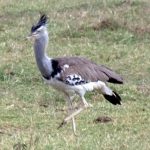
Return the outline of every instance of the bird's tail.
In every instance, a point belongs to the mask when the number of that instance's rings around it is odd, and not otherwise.
[[[120,106],[121,104],[121,97],[114,91],[109,88],[104,82],[100,81],[98,81],[98,85],[100,85],[98,87],[100,88],[101,92],[106,100],[107,100],[111,103],[115,105],[119,104]]]
[[[105,94],[102,95],[105,97],[106,101],[107,100],[111,103],[115,105],[119,104],[120,106],[121,104],[121,97],[115,92],[113,90],[111,95]]]

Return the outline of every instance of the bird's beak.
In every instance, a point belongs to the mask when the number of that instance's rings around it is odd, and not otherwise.
[[[25,38],[29,40],[33,38],[32,35],[33,34],[30,34]]]
[[[34,35],[33,34],[29,34],[26,38],[28,40],[34,40]]]

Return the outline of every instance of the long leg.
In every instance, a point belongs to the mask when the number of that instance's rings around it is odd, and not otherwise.
[[[74,108],[72,102],[74,97],[72,96],[68,96],[68,107],[69,111],[68,109],[68,115],[72,114],[74,110]],[[76,133],[76,127],[75,118],[74,117],[70,118],[72,119],[72,126],[74,133],[75,135]]]
[[[67,94],[66,93],[66,97],[68,106],[68,116],[69,116],[73,113],[74,109],[72,102],[74,97],[75,96],[71,96]],[[73,115],[69,120],[72,119],[72,126],[75,136],[76,134],[76,125],[75,120]],[[63,126],[66,122],[63,121],[58,128],[62,127],[62,124]],[[67,118],[67,117],[66,116],[66,118]],[[65,120],[65,119],[64,118],[64,120]]]
[[[81,96],[81,100],[82,100],[83,107],[88,108],[89,107],[93,107],[92,104],[88,103],[84,97],[85,96]]]
[[[78,110],[74,112],[64,119],[63,124],[67,123],[68,121],[77,115],[85,109],[86,108],[82,107],[78,109]]]
[[[84,105],[82,105],[84,106],[80,108],[65,118],[61,124],[60,127],[67,123],[69,120],[73,118],[84,110],[85,108],[90,107],[91,107],[91,105],[87,103],[84,97],[85,96],[81,96],[82,101]]]

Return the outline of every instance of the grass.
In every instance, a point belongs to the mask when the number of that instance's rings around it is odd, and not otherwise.
[[[150,73],[150,35],[149,0],[132,0],[128,1],[116,0],[108,0],[104,1],[94,0],[69,0],[50,0],[42,1],[38,0],[34,1],[13,0],[1,0],[0,3],[0,89],[0,149],[4,150],[17,149],[15,150],[28,149],[44,150],[53,149],[74,149],[89,150],[93,149],[110,150],[145,150],[150,149],[150,116],[149,118],[150,110],[150,81],[149,77]],[[67,112],[61,109],[66,109],[66,105],[63,96],[48,86],[44,85],[39,72],[36,67],[32,44],[24,38],[29,34],[31,26],[36,22],[39,17],[40,12],[46,12],[49,17],[49,22],[48,27],[50,34],[49,55],[54,57],[61,56],[84,56],[98,63],[104,64],[114,69],[124,77],[126,83],[122,86],[109,85],[114,89],[116,89],[122,98],[122,105],[115,107],[105,101],[103,97],[95,92],[86,95],[89,102],[93,104],[93,108],[86,110],[76,118],[78,134],[77,137],[73,135],[70,123],[58,130],[57,127]],[[113,121],[106,123],[95,123],[93,120],[100,116],[109,116]]]

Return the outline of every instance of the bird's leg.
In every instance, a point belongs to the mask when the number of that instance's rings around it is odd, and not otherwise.
[[[68,122],[69,120],[73,118],[84,110],[85,108],[92,107],[91,104],[87,103],[87,102],[84,97],[85,96],[81,96],[82,101],[83,103],[83,107],[82,107],[75,111],[64,119],[61,125],[61,126]]]
[[[74,110],[72,102],[74,97],[72,96],[73,97],[69,96],[68,99],[68,106],[69,110],[68,113],[69,115],[73,113]],[[76,126],[75,119],[76,118],[72,117],[72,126],[74,134],[76,135]]]
[[[84,96],[81,96],[81,100],[82,100],[83,107],[88,108],[89,107],[93,107],[92,104],[88,103],[85,99]]]
[[[72,118],[79,114],[80,112],[84,110],[84,107],[82,107],[80,108],[71,114],[67,117],[65,118],[63,122],[64,122],[64,124]]]
[[[71,96],[67,95],[67,99],[68,109],[68,116],[70,116],[73,112],[74,108],[73,107],[72,101],[74,97],[75,96]],[[75,120],[73,115],[69,120],[72,119],[72,126],[75,136],[76,134],[76,125]],[[65,121],[65,118],[61,124],[60,124],[59,128],[63,126],[66,122],[67,124],[67,121]],[[66,116],[66,118],[67,118],[67,117]]]

